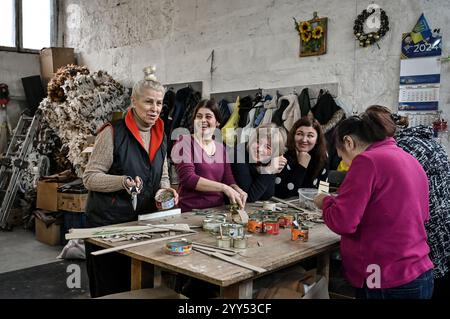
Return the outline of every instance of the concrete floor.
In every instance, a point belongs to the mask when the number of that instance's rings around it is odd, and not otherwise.
[[[16,227],[10,232],[0,232],[0,299],[26,299],[31,298],[58,299],[62,298],[67,299],[91,298],[88,291],[88,281],[85,264],[85,260],[63,260],[55,258],[62,252],[63,246],[50,246],[37,241],[33,232],[25,230],[20,227]],[[66,281],[71,274],[68,270],[69,265],[79,265],[81,278],[80,283],[80,287],[69,288]]]
[[[28,268],[35,266],[46,264],[58,261],[57,257],[63,248],[62,246],[50,246],[37,241],[33,232],[25,230],[20,227],[15,227],[13,231],[7,232],[0,231],[0,273],[3,273]]]

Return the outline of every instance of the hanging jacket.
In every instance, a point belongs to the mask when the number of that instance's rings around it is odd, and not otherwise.
[[[268,100],[264,102],[264,109],[266,110],[264,116],[262,120],[259,124],[258,126],[266,124],[272,123],[273,114],[274,114],[277,109],[277,100],[278,102],[277,96],[275,96],[270,100]]]
[[[228,106],[229,102],[227,100],[223,99],[219,102],[219,108],[221,116],[221,121],[220,123],[222,127],[227,122],[231,115],[231,114],[230,110]]]
[[[277,109],[273,112],[272,119],[272,123],[275,123],[277,126],[282,127],[283,125],[283,114],[285,110],[289,105],[289,100],[285,99],[281,99],[284,97],[280,97],[277,102]]]
[[[315,106],[313,107],[312,112],[316,120],[320,123],[326,139],[327,143],[327,147],[329,159],[329,164],[330,170],[336,170],[339,164],[340,160],[335,146],[335,142],[333,136],[335,128],[340,121],[345,118],[345,113],[335,102],[332,96],[327,92],[320,95]]]
[[[193,132],[193,114],[196,107],[200,101],[201,99],[201,95],[200,93],[193,90],[192,89],[186,100],[185,109],[182,119],[180,123],[180,127],[186,128],[191,132]]]
[[[248,114],[252,108],[253,104],[252,99],[250,96],[246,96],[240,100],[239,115],[238,127],[242,128],[246,126],[248,119]]]
[[[171,130],[172,119],[169,114],[172,114],[174,106],[175,106],[175,98],[176,94],[173,90],[169,89],[165,94],[163,100],[163,106],[160,114],[160,118],[163,119],[166,136],[170,136]]]
[[[301,92],[301,93],[298,97],[298,101],[301,112],[301,117],[307,116],[311,111],[311,107],[310,100],[309,92],[308,88],[304,88]]]
[[[290,95],[287,95],[280,98],[279,102],[280,104],[280,101],[287,100],[289,103],[288,107],[284,110],[282,117],[283,123],[283,125],[287,131],[290,131],[293,125],[297,120],[301,118],[301,112],[300,107],[298,101],[298,96],[294,94]]]
[[[240,99],[238,95],[234,108],[234,109],[229,119],[226,124],[222,127],[221,131],[222,133],[223,141],[226,145],[233,148],[236,142],[236,130],[238,126],[239,118]]]

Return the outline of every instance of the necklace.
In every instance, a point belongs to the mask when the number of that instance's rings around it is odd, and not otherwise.
[[[214,155],[216,150],[216,146],[213,140],[208,141],[208,143],[204,143],[206,142],[202,140],[194,136],[194,137],[197,142],[209,157]]]

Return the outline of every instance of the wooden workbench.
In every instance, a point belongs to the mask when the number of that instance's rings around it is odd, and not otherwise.
[[[290,229],[280,229],[279,235],[253,234],[248,240],[248,249],[236,250],[240,252],[233,257],[253,265],[267,269],[267,272],[259,274],[255,272],[206,255],[196,251],[186,256],[172,256],[165,253],[164,248],[167,241],[158,242],[122,250],[119,252],[131,257],[132,266],[131,275],[131,290],[157,286],[160,285],[161,280],[160,276],[161,270],[168,270],[182,274],[220,286],[221,297],[225,298],[246,299],[252,298],[253,280],[259,277],[282,269],[312,257],[317,257],[317,272],[328,279],[329,271],[329,253],[338,247],[340,237],[332,232],[323,224],[316,224],[309,232],[309,242],[290,241]],[[192,226],[200,226],[205,217],[191,213],[184,214],[151,221],[152,224],[159,224],[186,223]],[[215,245],[216,240],[214,236],[200,228],[198,234],[185,237],[191,241]],[[99,246],[107,248],[125,244],[123,243],[112,243],[98,239],[90,238],[89,242]],[[136,225],[137,222],[120,225]]]

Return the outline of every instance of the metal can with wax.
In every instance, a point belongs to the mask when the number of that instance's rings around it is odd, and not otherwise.
[[[173,194],[170,190],[161,189],[156,193],[155,198],[156,207],[160,210],[165,210],[173,208],[175,205],[175,199]]]

